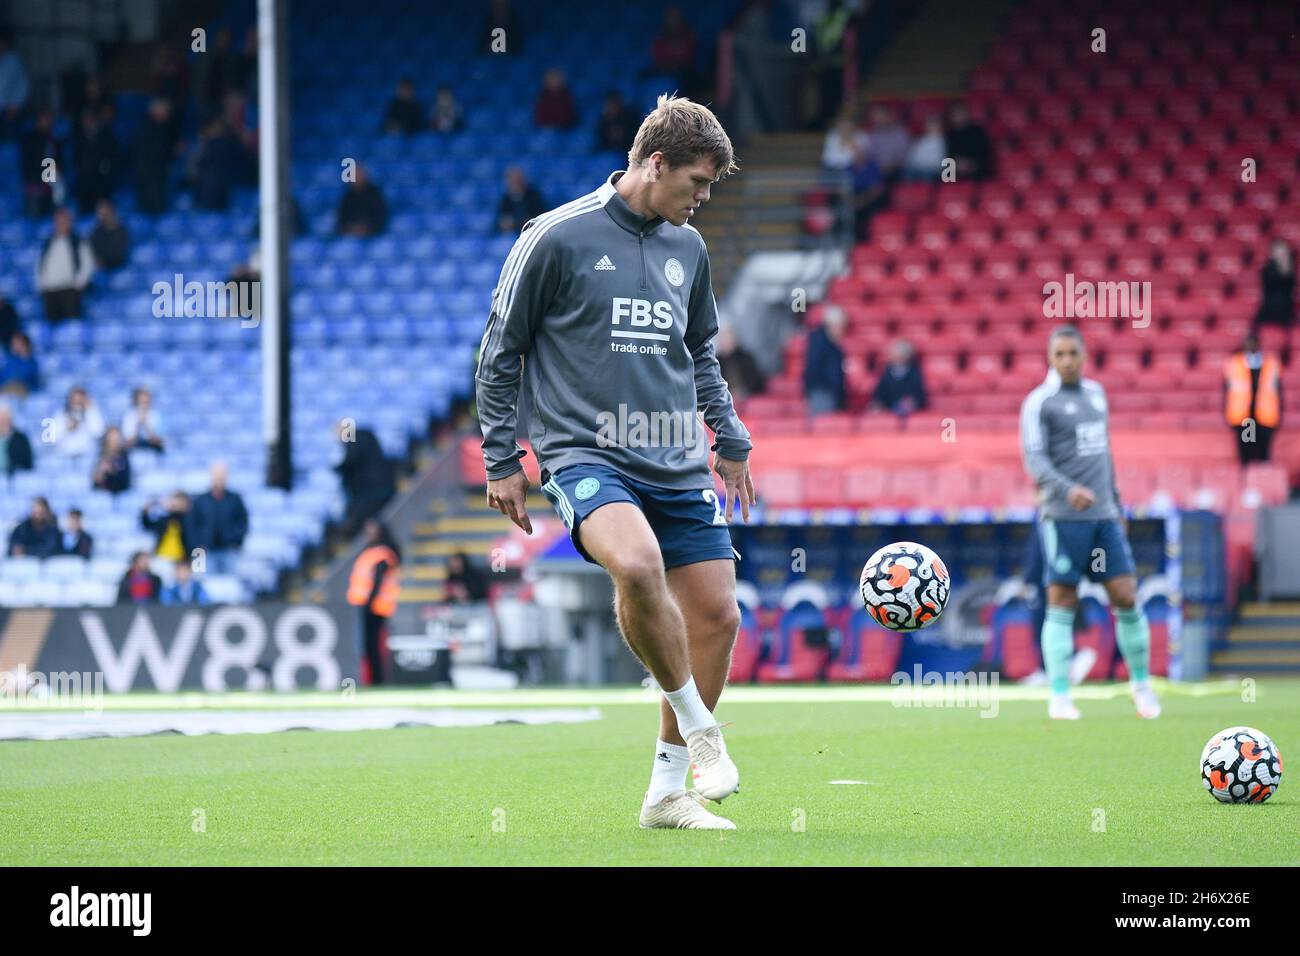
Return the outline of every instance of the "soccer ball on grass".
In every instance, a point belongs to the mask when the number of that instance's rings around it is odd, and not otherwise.
[[[881,625],[895,631],[915,630],[928,626],[938,619],[946,604],[950,591],[949,573],[940,557],[926,546],[913,542],[896,542],[880,549],[867,561],[860,579],[861,594],[868,613]]]

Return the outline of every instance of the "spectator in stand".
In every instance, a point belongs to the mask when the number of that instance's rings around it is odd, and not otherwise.
[[[856,124],[851,111],[844,111],[828,133],[823,147],[822,164],[825,169],[838,172],[851,170],[858,156],[869,152],[870,141],[867,133]]]
[[[94,544],[93,537],[84,530],[82,512],[76,508],[71,508],[68,513],[61,536],[62,548],[62,554],[81,557],[88,560],[92,557]]]
[[[942,118],[935,114],[926,118],[923,134],[912,143],[903,166],[903,178],[913,181],[938,181],[943,161],[947,156],[947,149]]]
[[[349,537],[355,535],[369,518],[375,516],[392,497],[395,492],[393,469],[373,431],[366,428],[358,428],[346,419],[337,424],[335,434],[343,448],[342,461],[334,467],[338,473],[347,499],[344,532]]]
[[[62,543],[57,522],[46,498],[39,496],[33,499],[31,511],[28,518],[17,524],[10,536],[8,554],[12,557],[24,556],[42,559],[59,555]]]
[[[232,30],[228,27],[221,27],[213,37],[210,49],[205,53],[194,58],[193,93],[201,122],[211,119],[219,110],[226,93],[237,90],[243,92],[240,55],[234,51]]]
[[[147,115],[138,128],[130,144],[130,163],[138,210],[149,215],[158,215],[166,209],[168,199],[169,169],[177,150],[177,140],[172,120],[172,106],[167,99],[159,97],[151,101]]]
[[[957,178],[961,181],[989,179],[993,173],[993,154],[990,140],[985,129],[974,122],[968,109],[964,103],[956,102],[950,106],[946,143],[950,154],[955,161]]]
[[[6,404],[0,402],[0,474],[9,477],[19,471],[28,471],[33,469],[34,463],[31,444],[26,435],[14,425],[12,409]]]
[[[10,338],[8,349],[0,366],[0,392],[23,397],[40,389],[40,380],[38,364],[32,353],[31,339],[24,332],[17,332]]]
[[[97,452],[99,443],[105,431],[105,422],[97,407],[84,388],[76,386],[69,390],[64,409],[54,420],[53,444],[56,452],[65,457],[88,457]]]
[[[844,355],[840,344],[846,323],[846,316],[842,308],[831,304],[824,311],[821,324],[808,335],[803,376],[804,389],[810,415],[818,415],[843,410],[846,402]]]
[[[698,79],[696,71],[698,47],[696,34],[687,21],[679,6],[670,6],[665,9],[662,23],[651,44],[651,60],[656,71],[676,78],[683,89],[690,93]]]
[[[480,569],[473,565],[468,555],[462,552],[455,552],[448,559],[445,587],[445,598],[448,603],[480,603],[488,599],[488,586],[486,577]]]
[[[366,546],[353,563],[346,597],[348,602],[359,609],[358,651],[367,665],[371,684],[385,683],[384,649],[388,620],[395,612],[400,592],[400,574],[401,550],[384,524],[372,518],[364,524]]]
[[[348,186],[340,202],[337,215],[337,229],[340,234],[364,238],[378,235],[386,229],[388,220],[388,209],[380,188],[372,182],[365,167],[357,165],[355,169],[355,179]]]
[[[414,85],[410,78],[403,76],[398,80],[394,97],[388,103],[384,118],[383,127],[384,133],[395,134],[412,135],[425,129],[425,109],[422,103],[416,98]]]
[[[16,310],[1,291],[0,294],[0,344],[8,344],[16,332],[22,331],[22,325]]]
[[[183,491],[176,491],[164,502],[153,499],[146,503],[141,514],[141,527],[156,535],[154,554],[159,557],[173,561],[192,560],[195,544],[193,526],[193,509],[190,496]]]
[[[1276,324],[1288,330],[1294,321],[1296,276],[1294,252],[1283,239],[1275,239],[1270,246],[1270,257],[1261,270],[1261,302],[1254,321],[1256,327],[1262,324]]]
[[[429,126],[435,133],[448,134],[459,132],[464,126],[465,120],[463,108],[456,98],[450,87],[444,85],[438,87],[435,97],[435,102],[429,116]]]
[[[857,148],[855,152],[854,164],[850,169],[853,191],[855,236],[860,240],[868,238],[870,219],[884,207],[888,199],[886,178],[879,164],[869,149]]]
[[[211,466],[211,489],[198,497],[193,504],[193,532],[194,546],[204,550],[207,571],[217,574],[234,574],[237,557],[248,531],[248,514],[241,495],[227,489],[228,469],[224,463],[218,462]]]
[[[616,90],[611,90],[606,94],[597,125],[597,151],[612,151],[624,154],[629,150],[640,124],[640,119],[624,100],[621,93]]]
[[[175,573],[173,583],[164,587],[160,595],[160,602],[164,605],[207,605],[211,603],[211,599],[201,584],[194,576],[192,567],[187,560],[177,560],[175,564]]]
[[[151,67],[150,84],[153,95],[164,98],[169,102],[173,141],[179,140],[181,120],[186,107],[188,79],[186,62],[179,52],[177,45],[164,43],[159,46]]]
[[[12,49],[9,36],[0,32],[0,140],[15,138],[30,89],[29,79],[25,68],[17,53]]]
[[[117,604],[148,604],[157,603],[162,589],[161,579],[150,570],[150,558],[146,552],[141,551],[133,554],[130,566],[120,582],[117,597]]]
[[[92,472],[92,486],[115,495],[130,489],[131,480],[130,462],[127,453],[127,448],[120,429],[116,426],[108,426],[102,439],[99,457]]]
[[[70,112],[80,114],[87,110],[93,112],[101,125],[111,127],[116,119],[116,108],[112,97],[105,92],[102,77],[92,73],[86,80],[76,101],[70,104]]]
[[[93,252],[88,243],[76,234],[71,212],[66,208],[59,208],[53,213],[54,232],[43,245],[36,269],[36,285],[42,296],[47,318],[53,323],[82,315],[82,294],[92,278],[95,266]]]
[[[97,265],[102,269],[113,270],[125,264],[129,256],[130,242],[128,231],[118,216],[116,208],[111,199],[103,198],[96,204],[96,224],[90,235],[90,243]]]
[[[499,56],[504,55],[516,55],[521,52],[523,43],[523,33],[520,20],[515,13],[510,0],[490,0],[489,9],[480,32],[484,52]]]
[[[122,422],[122,434],[128,449],[147,449],[161,454],[165,449],[165,441],[162,436],[163,428],[161,416],[153,405],[151,392],[147,388],[139,387],[132,391],[132,404],[124,414]]]
[[[1257,334],[1252,331],[1245,337],[1241,350],[1228,359],[1224,368],[1224,396],[1226,421],[1238,436],[1237,448],[1240,464],[1270,461],[1272,438],[1281,421],[1282,401],[1281,362],[1276,354],[1262,352]]]
[[[504,234],[518,234],[528,221],[544,212],[546,208],[544,201],[536,187],[529,183],[522,169],[517,166],[510,166],[505,173],[506,187],[498,205],[497,218],[497,230]]]
[[[927,405],[927,397],[921,368],[912,345],[904,340],[897,340],[891,345],[889,362],[883,371],[873,393],[872,410],[887,410],[903,417],[913,412],[924,409]]]
[[[910,147],[911,139],[909,132],[897,119],[891,109],[881,103],[871,108],[871,127],[869,133],[869,150],[884,174],[888,183],[893,184],[899,177]]]
[[[535,122],[539,128],[567,129],[573,127],[578,121],[576,106],[564,74],[559,68],[551,68],[544,73],[543,87],[537,98],[535,105]]]
[[[207,122],[200,134],[200,141],[190,158],[188,171],[195,206],[201,210],[224,211],[229,208],[231,192],[238,174],[241,160],[239,144],[222,117]]]
[[[55,132],[55,112],[47,106],[38,112],[33,126],[22,138],[20,150],[20,163],[24,194],[24,213],[31,218],[42,218],[49,215],[55,206],[55,188],[60,182],[56,172],[65,169],[63,144]]]
[[[95,109],[87,109],[82,112],[80,125],[73,139],[73,169],[77,204],[82,213],[89,213],[101,199],[109,197],[116,185],[121,166],[121,150],[111,127],[104,125]]]
[[[722,374],[734,398],[741,399],[764,392],[765,378],[752,354],[741,345],[734,329],[727,324],[719,328],[716,340],[716,352]]]

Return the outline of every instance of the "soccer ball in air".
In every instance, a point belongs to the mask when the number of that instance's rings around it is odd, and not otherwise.
[[[950,593],[949,573],[940,557],[929,548],[915,542],[896,542],[880,549],[867,561],[860,579],[861,594],[867,611],[882,626],[897,631],[917,630],[933,623],[943,611]]]
[[[1210,739],[1202,752],[1200,767],[1203,785],[1221,803],[1263,803],[1274,793],[1280,784],[1282,775],[1282,758],[1277,748],[1268,736],[1253,728],[1238,726],[1223,730]]]

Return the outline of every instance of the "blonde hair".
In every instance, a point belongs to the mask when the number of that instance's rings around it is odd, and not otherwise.
[[[687,165],[701,158],[712,160],[716,168],[717,178],[722,178],[737,171],[732,143],[718,119],[710,109],[685,97],[663,94],[658,98],[656,107],[642,122],[628,155],[630,166],[641,166],[655,151],[662,152],[667,163],[674,168]]]

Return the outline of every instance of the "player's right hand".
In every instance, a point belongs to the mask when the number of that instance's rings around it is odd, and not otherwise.
[[[1067,494],[1067,502],[1077,511],[1082,511],[1092,506],[1096,500],[1095,494],[1087,487],[1080,485],[1073,485]]]
[[[530,535],[534,532],[526,510],[526,498],[530,483],[524,469],[520,470],[502,479],[487,481],[487,504],[510,518],[513,523]]]

